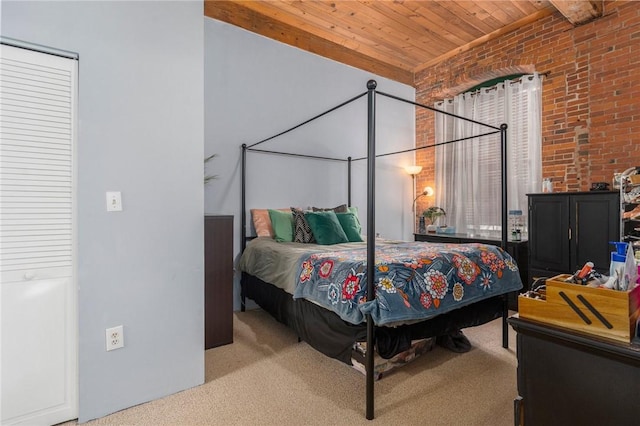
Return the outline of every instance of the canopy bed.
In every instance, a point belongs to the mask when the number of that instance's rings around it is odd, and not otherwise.
[[[496,127],[462,117],[378,91],[376,81],[367,82],[367,91],[287,130],[251,145],[242,144],[241,255],[239,268],[242,272],[241,293],[243,311],[249,297],[278,320],[292,328],[300,338],[324,354],[349,364],[363,363],[366,376],[366,419],[374,418],[374,381],[379,374],[374,365],[376,355],[390,360],[406,351],[424,350],[411,342],[438,336],[447,336],[455,341],[456,333],[462,328],[482,324],[502,316],[503,326],[503,347],[507,347],[507,294],[520,289],[522,285],[515,262],[505,250],[507,238],[506,124]],[[376,96],[382,96],[488,127],[487,133],[444,143],[463,143],[484,136],[500,133],[502,166],[502,247],[481,244],[438,244],[419,242],[382,241],[375,237],[375,180],[376,158],[435,146],[422,147],[388,153],[376,154]],[[302,239],[277,241],[269,236],[248,237],[246,196],[247,172],[246,159],[249,152],[346,162],[348,187],[346,205],[329,211],[305,212],[303,220],[296,208],[290,213],[268,210],[275,229],[279,215],[287,215]],[[367,95],[367,156],[360,158],[333,158],[260,149],[255,147],[303,126]],[[352,162],[367,160],[367,185],[366,232],[360,232],[357,214],[351,208]],[[359,360],[353,354],[355,346],[362,355]],[[346,232],[342,235],[338,232],[341,225]]]

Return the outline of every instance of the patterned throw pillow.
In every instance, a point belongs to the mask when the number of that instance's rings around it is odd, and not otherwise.
[[[332,208],[324,208],[312,207],[312,211],[316,212],[325,211],[333,211],[336,213],[345,213],[349,211],[347,205],[343,204]]]
[[[306,219],[302,210],[292,207],[290,207],[293,215],[294,227],[294,237],[293,241],[303,243],[316,243],[315,239],[308,222]]]

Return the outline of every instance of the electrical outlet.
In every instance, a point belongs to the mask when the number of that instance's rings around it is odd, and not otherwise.
[[[123,325],[118,326],[106,329],[106,351],[110,351],[124,347],[124,342]]]

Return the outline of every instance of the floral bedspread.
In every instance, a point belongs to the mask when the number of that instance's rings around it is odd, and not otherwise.
[[[346,321],[355,324],[363,322],[366,313],[370,313],[376,325],[394,325],[427,319],[483,299],[522,289],[522,284],[516,263],[511,256],[499,247],[477,243],[465,244],[448,244],[421,242],[400,243],[376,245],[375,283],[376,297],[374,301],[367,301],[366,247],[338,251],[310,253],[301,257],[297,285],[293,298],[305,298],[336,312]]]

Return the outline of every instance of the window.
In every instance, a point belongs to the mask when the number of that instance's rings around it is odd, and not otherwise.
[[[535,74],[501,82],[494,86],[464,93],[436,104],[438,109],[498,127],[503,123],[507,123],[507,166],[508,192],[507,197],[509,210],[521,210],[526,218],[527,193],[537,191],[541,186],[541,76]],[[456,227],[456,232],[499,236],[501,228],[501,186],[500,133],[493,135],[437,146],[435,151],[436,159],[436,205],[445,209],[447,225]],[[436,144],[488,132],[489,128],[437,113],[435,122]]]

